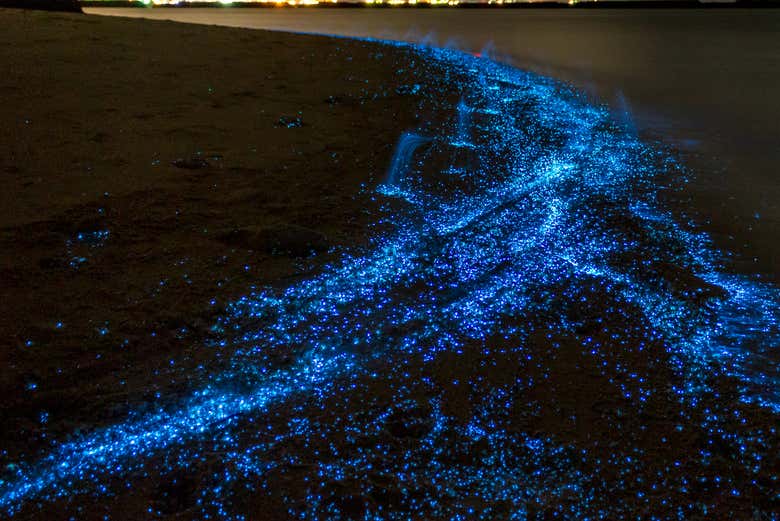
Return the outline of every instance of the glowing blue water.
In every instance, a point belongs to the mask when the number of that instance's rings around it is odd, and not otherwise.
[[[430,138],[407,132],[402,135],[397,144],[391,163],[383,189],[389,192],[398,188],[399,182],[403,180],[403,176],[413,165],[411,164],[415,151],[421,146],[430,141]]]
[[[470,134],[472,130],[470,108],[461,100],[457,106],[457,124],[455,133],[456,139],[456,143],[463,144],[468,144],[471,142],[471,138]]]
[[[544,332],[546,338],[576,331],[582,347],[638,413],[660,391],[647,383],[650,376],[607,356],[615,346],[631,351],[655,345],[679,378],[670,392],[694,409],[701,394],[710,392],[714,373],[738,381],[740,399],[778,411],[778,367],[760,354],[778,346],[778,290],[725,272],[704,237],[675,220],[656,200],[656,182],[676,169],[665,153],[649,147],[611,122],[607,109],[594,107],[552,81],[452,51],[414,49],[418,59],[447,65],[468,93],[454,109],[451,123],[427,139],[422,129],[402,135],[380,194],[402,195],[412,202],[406,214],[394,216],[394,232],[378,237],[364,254],[346,257],[315,276],[280,291],[262,290],[235,301],[218,325],[232,357],[229,370],[211,375],[208,385],[175,407],[165,407],[59,446],[42,459],[19,467],[0,486],[0,504],[11,514],[30,501],[50,500],[82,491],[108,494],[107,479],[144,469],[151,457],[167,452],[166,468],[185,467],[203,451],[219,451],[231,469],[230,481],[258,482],[282,461],[265,456],[272,449],[296,438],[313,445],[320,436],[370,437],[386,429],[395,412],[374,409],[360,417],[350,407],[376,398],[349,398],[372,381],[390,382],[397,409],[414,384],[432,392],[425,402],[424,434],[407,449],[389,450],[380,443],[364,444],[349,457],[338,452],[316,463],[306,501],[312,508],[298,518],[338,517],[323,490],[326,482],[349,475],[364,481],[367,472],[380,465],[406,487],[436,483],[422,501],[430,517],[470,518],[470,502],[452,500],[462,511],[443,510],[439,498],[466,490],[490,505],[507,504],[509,518],[525,519],[534,497],[577,497],[564,514],[582,519],[603,516],[593,482],[579,469],[588,456],[559,445],[555,438],[509,429],[504,423],[517,389],[532,384],[521,370],[512,385],[491,387],[465,424],[457,424],[444,409],[423,369],[444,354],[479,352],[492,364],[505,357],[518,364],[532,364],[532,334]],[[261,412],[278,403],[290,404],[288,429],[272,437],[241,422],[263,422]],[[488,447],[476,462],[446,461],[451,437]],[[229,517],[221,486],[202,491],[203,511]],[[749,448],[747,438],[731,433],[710,410],[700,428]],[[302,395],[330,407],[337,420],[325,426],[298,404]],[[627,450],[612,465],[629,475],[638,465]],[[366,512],[366,519],[403,518],[405,514],[378,510]],[[630,330],[581,333],[624,321]],[[456,169],[441,158],[467,158]],[[759,444],[776,439],[776,432],[763,433]],[[544,469],[536,474],[520,470],[524,465]],[[191,444],[202,449],[173,450]],[[745,454],[746,465],[760,465]],[[405,422],[416,416],[405,409]]]

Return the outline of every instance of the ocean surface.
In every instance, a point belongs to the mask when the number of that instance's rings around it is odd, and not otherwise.
[[[780,175],[780,11],[771,10],[724,10],[720,11],[646,10],[574,11],[545,10],[273,9],[98,9],[87,9],[88,13],[146,17],[195,23],[400,40],[457,48],[486,55],[525,69],[566,81],[599,102],[609,104],[617,119],[649,141],[659,140],[675,148],[695,173],[689,190],[691,211],[720,247],[736,254],[738,271],[758,272],[776,279],[780,266]]]

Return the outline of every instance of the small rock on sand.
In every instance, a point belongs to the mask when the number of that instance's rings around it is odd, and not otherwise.
[[[190,159],[181,158],[174,160],[171,164],[177,168],[183,169],[194,170],[207,168],[211,165],[205,160],[197,157],[195,158],[188,158]]]
[[[278,120],[275,125],[277,127],[293,128],[297,128],[303,126],[303,122],[301,117],[295,116],[281,116]]]

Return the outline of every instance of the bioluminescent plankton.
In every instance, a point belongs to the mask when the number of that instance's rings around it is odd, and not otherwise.
[[[375,195],[390,204],[401,200],[389,231],[374,237],[371,246],[285,288],[260,289],[233,302],[215,326],[230,362],[187,398],[77,438],[8,471],[0,484],[0,507],[11,516],[27,505],[81,493],[109,495],[146,472],[171,473],[217,457],[211,481],[196,486],[197,517],[245,518],[230,492],[243,488],[261,492],[290,474],[306,485],[287,501],[290,517],[305,519],[534,519],[543,514],[572,519],[623,518],[659,493],[707,499],[675,504],[648,519],[683,519],[706,514],[718,495],[749,494],[753,488],[771,486],[706,474],[713,459],[737,450],[745,476],[760,475],[777,433],[772,429],[731,428],[742,407],[752,406],[778,414],[778,366],[761,355],[778,346],[778,293],[775,287],[726,272],[707,240],[658,202],[656,184],[662,176],[683,175],[665,150],[649,146],[611,121],[608,109],[592,105],[563,85],[492,61],[453,51],[390,44],[406,49],[417,61],[445,65],[462,94],[446,125],[422,125],[399,136],[395,156]],[[674,435],[694,426],[704,448],[678,464],[703,473],[679,479],[674,462],[653,467],[654,457],[633,441],[652,420]],[[622,445],[604,447],[577,430],[583,415],[621,423],[627,415],[638,418]],[[559,403],[548,375],[556,373],[567,383],[585,373],[600,383],[603,397],[582,395],[581,402]],[[739,399],[716,410],[706,403],[720,381],[729,381]],[[668,387],[658,388],[657,375],[669,375]]]

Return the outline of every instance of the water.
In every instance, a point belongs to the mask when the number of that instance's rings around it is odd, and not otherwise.
[[[462,99],[457,106],[457,118],[456,139],[458,143],[465,144],[470,144],[471,118],[470,109]]]
[[[428,138],[411,133],[404,133],[398,141],[384,185],[390,190],[394,189],[401,180],[405,171],[411,167],[410,162],[416,150],[423,145],[431,140]]]
[[[688,11],[684,10],[535,11],[519,10],[435,10],[227,9],[91,9],[87,12],[138,16],[232,26],[382,38],[426,43],[484,53],[520,67],[564,80],[612,107],[617,119],[632,124],[644,138],[662,140],[680,150],[697,174],[690,189],[697,216],[723,247],[740,254],[745,272],[762,272],[774,277],[780,272],[780,179],[776,168],[780,160],[780,36],[780,12],[773,10]]]

